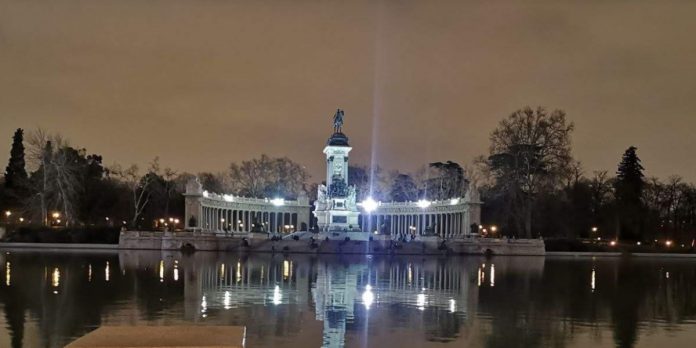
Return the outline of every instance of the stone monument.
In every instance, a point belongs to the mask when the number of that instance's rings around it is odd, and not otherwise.
[[[348,185],[348,161],[351,148],[348,142],[348,138],[342,131],[344,114],[343,110],[337,109],[333,119],[333,133],[328,140],[323,152],[326,156],[326,184],[319,185],[314,214],[317,219],[317,226],[321,232],[360,232],[358,221],[359,212],[356,202],[356,188],[352,185]]]

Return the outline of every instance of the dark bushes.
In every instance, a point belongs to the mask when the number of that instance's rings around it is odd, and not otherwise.
[[[118,244],[119,236],[119,227],[86,227],[64,228],[59,229],[40,226],[28,226],[26,227],[20,227],[10,232],[3,238],[3,242],[36,243],[68,243],[91,244]]]

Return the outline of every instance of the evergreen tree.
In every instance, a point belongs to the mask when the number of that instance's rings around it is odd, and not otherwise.
[[[644,169],[636,152],[637,148],[631,145],[625,152],[617,172],[617,178],[615,182],[615,190],[618,219],[617,223],[618,233],[621,238],[634,240],[642,238],[641,221],[643,206],[641,199],[645,185],[643,170]]]
[[[28,176],[25,167],[25,151],[23,143],[23,131],[20,127],[14,134],[13,139],[13,143],[11,148],[10,157],[5,173],[5,188],[13,190],[20,190],[27,186],[26,184]]]

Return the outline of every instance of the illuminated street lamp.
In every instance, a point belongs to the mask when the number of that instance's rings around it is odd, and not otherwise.
[[[7,217],[9,218],[12,214],[13,213],[9,210],[5,211],[6,218]]]
[[[497,226],[493,225],[490,227],[490,229],[492,232],[496,232],[497,230]]]
[[[592,233],[593,232],[597,232],[598,231],[598,227],[595,226],[591,228]]]
[[[60,214],[59,212],[54,212],[53,211],[52,216],[55,219],[59,219],[61,215]]]
[[[667,240],[665,243],[666,246],[669,247],[672,245],[672,241],[671,240]]]

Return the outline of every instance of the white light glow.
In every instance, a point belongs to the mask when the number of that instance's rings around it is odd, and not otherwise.
[[[374,211],[378,208],[379,203],[374,200],[373,198],[369,197],[363,201],[361,205],[365,211],[369,213]]]
[[[11,284],[11,264],[8,260],[6,263],[6,270],[5,277],[6,275],[6,280],[5,284],[9,287]]]
[[[230,291],[225,291],[223,299],[224,310],[225,308],[226,310],[231,308],[231,295]]]
[[[272,301],[274,305],[278,305],[282,303],[281,302],[282,297],[280,289],[278,285],[276,285],[274,289]]]
[[[425,308],[426,299],[426,295],[422,293],[417,295],[417,305],[419,310],[424,310]]]
[[[454,198],[450,200],[450,204],[452,205],[456,205],[459,204],[460,200],[459,198]]]
[[[228,194],[224,194],[226,195],[223,195],[223,199],[228,202],[233,202],[234,200],[234,196]]]
[[[426,208],[430,206],[431,204],[431,202],[427,200],[422,199],[417,202],[417,206],[421,208]]]
[[[449,309],[451,313],[457,312],[456,311],[456,301],[454,299],[450,299],[449,302]]]
[[[54,270],[52,273],[52,286],[54,287],[58,287],[60,284],[60,272],[58,268],[54,268]]]
[[[105,271],[105,280],[107,283],[110,279],[110,265],[108,261],[106,262]]]
[[[371,285],[367,284],[365,290],[362,295],[362,299],[363,303],[368,310],[369,310],[374,301],[374,295],[371,290]]]
[[[207,300],[205,295],[203,295],[201,301],[201,313],[205,313],[207,310]]]
[[[209,198],[209,194],[207,190],[203,191],[203,196],[207,198],[208,196]]]
[[[490,268],[490,286],[493,287],[495,286],[495,266],[493,263]]]
[[[162,260],[160,260],[159,267],[159,274],[160,282],[164,282],[164,261]]]
[[[282,198],[275,198],[271,200],[271,203],[275,206],[283,206],[285,204],[285,200]]]
[[[593,292],[595,291],[596,281],[595,282],[596,276],[596,272],[594,268],[592,269],[591,278],[591,291]]]

